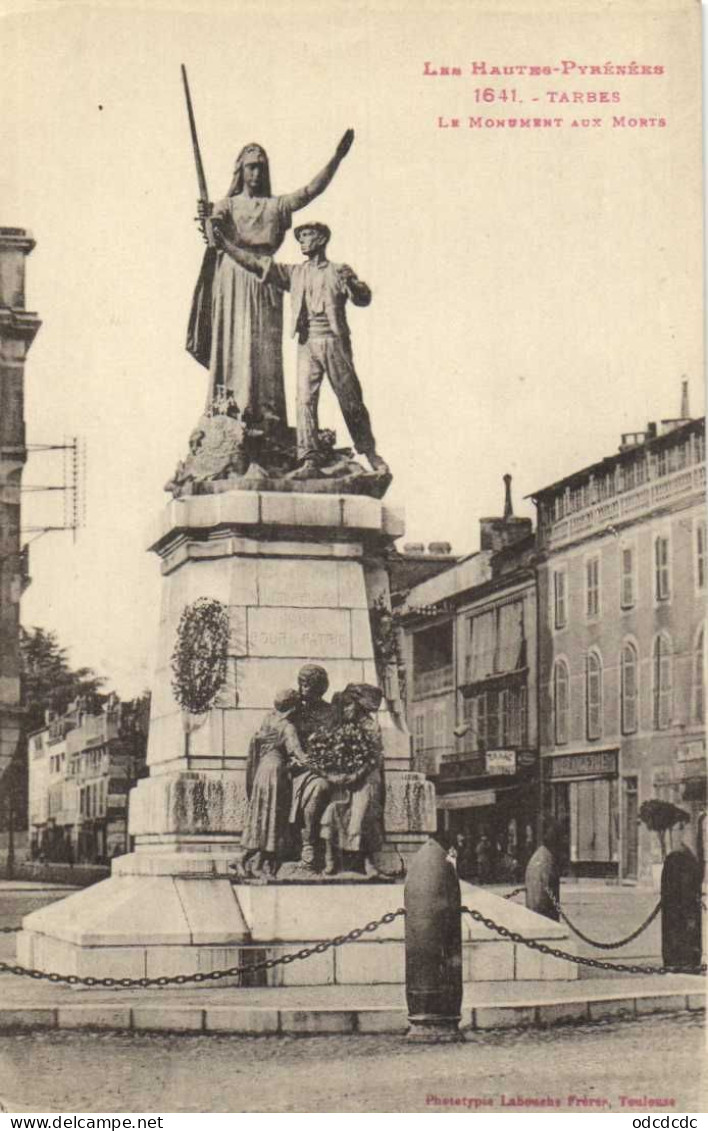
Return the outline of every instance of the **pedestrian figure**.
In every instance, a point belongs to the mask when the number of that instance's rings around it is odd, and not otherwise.
[[[475,852],[476,856],[478,883],[483,884],[491,882],[492,874],[492,845],[490,840],[486,833],[482,833],[477,843]]]
[[[558,907],[560,892],[560,846],[561,840],[559,827],[555,821],[550,820],[544,823],[542,842],[530,858],[525,872],[526,900],[527,908],[555,921],[559,921],[560,915]]]
[[[457,871],[460,879],[469,881],[472,877],[473,871],[473,863],[472,859],[471,846],[467,838],[463,833],[456,834],[454,847],[456,851],[457,865]]]
[[[671,967],[699,967],[701,960],[702,947],[701,932],[701,870],[698,860],[688,845],[683,844],[680,848],[670,853],[664,863],[661,880],[662,926],[662,953],[663,965]]]

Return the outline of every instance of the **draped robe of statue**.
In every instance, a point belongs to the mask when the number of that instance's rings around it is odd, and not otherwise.
[[[268,713],[250,744],[246,782],[248,803],[242,838],[242,847],[250,852],[258,851],[268,853],[280,861],[284,857],[288,831],[288,819],[291,801],[290,765],[302,761],[304,757],[295,728],[283,713],[275,710]]]
[[[240,412],[286,426],[287,422],[282,356],[283,292],[240,267],[230,256],[211,246],[206,250],[194,295],[187,332],[187,350],[210,374],[207,410],[218,390],[231,391]],[[213,212],[228,239],[255,254],[271,257],[281,246],[292,221],[292,213],[306,206],[327,187],[352,140],[345,135],[334,157],[310,183],[297,192],[272,197],[267,153],[258,145],[245,146],[238,157],[228,196],[214,205]],[[262,195],[249,195],[244,188],[243,168],[247,162],[259,162],[264,168]]]

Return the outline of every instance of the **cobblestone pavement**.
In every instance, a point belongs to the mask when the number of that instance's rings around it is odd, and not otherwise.
[[[705,1043],[699,1017],[685,1015],[533,1032],[518,1031],[470,1036],[459,1046],[415,1046],[398,1037],[255,1038],[82,1033],[17,1033],[0,1036],[0,1101],[9,1111],[98,1112],[420,1112],[440,1110],[508,1112],[529,1111],[608,1111],[646,1114],[648,1108],[623,1101],[620,1097],[674,1100],[673,1112],[705,1112],[706,1094],[700,1079]],[[449,1106],[444,1100],[487,1101]],[[515,1099],[547,1101],[513,1106]]]

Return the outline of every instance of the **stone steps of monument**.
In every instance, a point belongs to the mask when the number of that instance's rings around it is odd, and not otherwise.
[[[0,1029],[74,1029],[228,1033],[252,1035],[403,1033],[408,1025],[404,987],[400,986],[319,986],[277,989],[212,986],[133,990],[77,989],[59,985],[32,982],[3,975]],[[705,980],[685,975],[637,976],[584,983],[539,981],[468,984],[464,990],[461,1027],[471,1031],[612,1020],[705,1009]]]
[[[225,877],[182,877],[135,875],[117,876],[26,916],[18,942],[18,960],[25,966],[61,974],[139,978],[210,972],[284,956],[347,934],[404,907],[403,884],[319,885],[234,885]],[[273,968],[259,975],[271,986],[402,984],[405,977],[404,917],[399,915],[356,940]],[[464,981],[578,980],[578,966],[503,938],[483,924],[462,915],[463,975]],[[462,901],[505,928],[535,941],[576,953],[566,928],[496,895],[463,882]]]

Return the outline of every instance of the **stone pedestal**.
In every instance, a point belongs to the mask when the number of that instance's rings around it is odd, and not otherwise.
[[[246,806],[245,773],[249,743],[279,689],[296,686],[299,667],[317,662],[329,672],[330,694],[350,682],[379,684],[369,612],[374,603],[390,604],[384,554],[403,531],[402,517],[379,500],[360,496],[235,490],[176,499],[167,506],[151,538],[151,548],[162,560],[163,586],[147,760],[150,773],[130,794],[129,830],[135,841],[135,852],[114,862],[112,879],[27,918],[19,950],[43,969],[57,969],[58,960],[77,969],[86,961],[110,975],[159,966],[166,946],[196,948],[187,964],[199,962],[198,949],[253,942],[251,928],[232,894],[228,866],[237,859]],[[384,867],[399,868],[435,828],[434,786],[411,768],[411,749],[394,670],[389,667],[379,721],[384,745],[385,809]],[[174,697],[172,661],[182,612],[203,597],[219,602],[229,622],[225,679],[210,709],[196,716],[183,708]],[[369,920],[369,885],[360,885],[356,894],[357,919]],[[311,936],[321,938],[314,909]]]
[[[394,539],[403,533],[402,518],[379,500],[357,496],[235,491],[174,500],[166,509],[150,546],[162,560],[163,591],[148,751],[149,778],[140,782],[130,797],[130,829],[138,852],[208,852],[222,857],[238,844],[245,812],[245,770],[249,744],[278,689],[296,685],[298,668],[309,661],[327,668],[331,693],[351,682],[379,683],[368,609],[379,599],[389,604],[388,581],[382,558]],[[421,775],[411,772],[410,736],[405,725],[395,675],[389,669],[388,696],[378,715],[384,743],[387,844],[405,858],[435,826],[434,788]],[[226,679],[211,710],[197,717],[183,710],[174,698],[171,662],[183,609],[202,597],[219,601],[228,611],[229,637]]]

